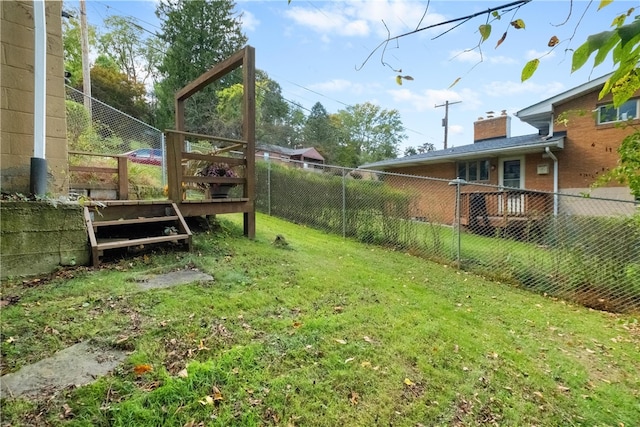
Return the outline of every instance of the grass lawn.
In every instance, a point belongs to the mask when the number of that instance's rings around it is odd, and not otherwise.
[[[129,259],[98,269],[69,271],[53,281],[3,282],[2,298],[13,303],[2,308],[2,371],[10,372],[82,340],[125,349],[130,353],[124,365],[92,384],[35,401],[1,399],[1,425],[152,426],[254,426],[265,425],[292,426],[492,426],[632,426],[640,424],[640,326],[637,315],[616,315],[592,310],[545,297],[405,254],[365,245],[259,214],[255,241],[241,237],[241,216],[223,216],[222,231],[196,234],[193,253],[166,253]],[[215,282],[139,292],[135,283],[142,275],[192,267],[215,276]],[[273,245],[277,234],[285,237],[288,247]]]

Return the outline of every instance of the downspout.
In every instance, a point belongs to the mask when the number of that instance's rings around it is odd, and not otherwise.
[[[34,136],[34,155],[31,159],[30,168],[30,190],[33,195],[45,195],[47,191],[47,162],[45,157],[46,147],[46,39],[47,35],[46,30],[45,0],[33,0],[34,18]]]
[[[550,158],[554,161],[553,178],[553,193],[554,191],[553,200],[553,208],[554,216],[558,216],[558,160],[556,156],[552,152],[549,146],[545,147],[545,151]]]

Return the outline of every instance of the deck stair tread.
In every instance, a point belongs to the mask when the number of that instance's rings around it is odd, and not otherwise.
[[[177,243],[187,247],[190,252],[192,243],[192,234],[183,216],[175,203],[168,203],[163,205],[145,205],[151,209],[143,211],[140,205],[127,205],[113,206],[109,212],[110,206],[103,207],[96,211],[95,207],[85,206],[84,211],[93,265],[98,265],[106,250],[110,250],[122,248],[139,248],[147,245],[167,243]]]

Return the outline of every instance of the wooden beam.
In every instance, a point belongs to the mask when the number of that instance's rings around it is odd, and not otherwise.
[[[216,136],[200,134],[196,133],[188,132],[180,130],[165,130],[165,132],[170,133],[176,133],[188,137],[207,140],[213,141],[217,141],[226,142],[237,144],[246,145],[247,143],[246,141]]]
[[[246,51],[254,48],[248,46],[237,52],[228,58],[207,71],[177,92],[175,96],[176,101],[183,101],[199,91],[210,83],[219,79],[238,67],[243,64]],[[179,128],[177,129],[181,130],[184,128]]]
[[[208,154],[194,153],[182,152],[182,160],[198,160],[205,161],[211,163],[225,163],[231,166],[244,166],[246,163],[244,158],[237,158],[221,156],[212,155]]]

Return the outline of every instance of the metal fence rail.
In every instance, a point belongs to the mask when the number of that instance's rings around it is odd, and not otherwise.
[[[503,188],[429,178],[325,166],[321,169],[304,169],[301,164],[291,161],[288,167],[258,160],[256,208],[262,212],[367,243],[397,248],[422,257],[449,264],[498,280],[515,284],[539,293],[561,297],[594,308],[620,312],[640,310],[640,213],[633,202]]]

